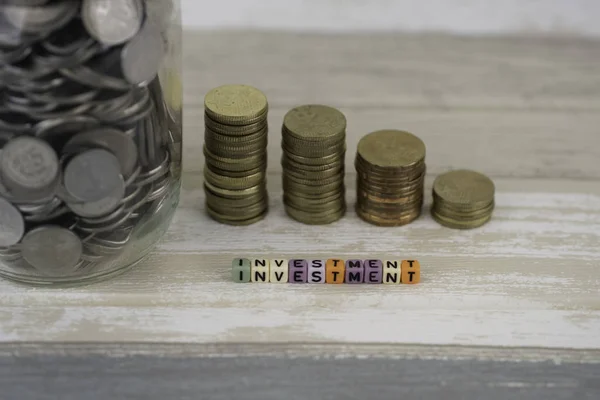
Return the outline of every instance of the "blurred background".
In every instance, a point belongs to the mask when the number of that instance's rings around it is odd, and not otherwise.
[[[600,15],[600,0],[420,0],[227,0],[182,0],[183,22],[186,27],[205,29],[246,29],[250,28],[301,31],[386,31],[395,30],[419,32],[428,31],[464,34],[504,34],[508,33],[577,35],[600,37],[600,25],[597,20]]]
[[[326,104],[339,108],[348,118],[347,163],[351,171],[357,141],[365,134],[380,129],[402,129],[415,133],[428,144],[428,173],[437,174],[459,167],[475,169],[496,177],[600,179],[600,168],[590,168],[600,157],[598,129],[600,116],[600,0],[197,0],[182,0],[184,33],[184,127],[185,131],[184,170],[198,172],[203,171],[203,96],[213,87],[228,83],[246,83],[265,91],[270,103],[269,171],[281,171],[279,130],[285,113],[299,104]]]

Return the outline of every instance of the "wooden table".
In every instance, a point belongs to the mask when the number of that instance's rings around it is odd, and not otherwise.
[[[241,32],[187,32],[184,37],[185,97],[184,185],[180,207],[170,230],[155,252],[139,267],[111,281],[87,287],[61,290],[34,288],[0,282],[0,398],[79,398],[98,399],[127,394],[128,398],[161,399],[168,398],[237,399],[364,398],[375,393],[386,399],[410,394],[422,398],[507,398],[599,398],[600,362],[600,43],[581,39],[553,38],[475,38],[417,35],[350,36]],[[407,129],[419,135],[428,144],[428,194],[435,175],[453,168],[472,168],[492,176],[497,185],[495,220],[483,228],[467,232],[449,230],[436,224],[427,214],[410,226],[390,229],[371,226],[360,221],[351,209],[341,222],[325,227],[307,227],[286,218],[281,202],[279,129],[283,115],[290,107],[306,103],[324,103],[339,107],[348,117],[347,185],[349,205],[354,203],[353,155],[360,136],[381,128]],[[212,222],[203,212],[202,170],[203,96],[212,86],[238,82],[260,87],[270,98],[269,184],[272,210],[266,220],[247,228],[232,228]],[[241,285],[229,282],[231,258],[242,257],[407,257],[421,260],[424,282],[419,286],[375,287],[371,286]]]

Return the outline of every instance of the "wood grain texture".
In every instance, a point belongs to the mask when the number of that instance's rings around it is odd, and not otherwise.
[[[433,36],[329,36],[249,33],[187,33],[185,39],[185,176],[181,204],[168,235],[146,261],[122,277],[90,287],[56,290],[25,287],[0,281],[0,342],[206,343],[300,343],[455,345],[600,349],[600,149],[597,132],[600,121],[600,59],[597,42],[565,39],[490,38],[486,39]],[[354,203],[353,151],[360,136],[372,130],[387,127],[413,130],[428,143],[428,193],[435,174],[456,167],[474,168],[494,176],[498,190],[494,221],[480,230],[459,232],[440,227],[427,215],[405,228],[383,229],[361,222],[351,209],[342,221],[327,227],[307,227],[287,219],[281,204],[278,127],[287,108],[307,102],[321,102],[339,106],[348,115],[348,201]],[[270,175],[271,212],[266,220],[247,228],[232,228],[212,222],[204,215],[202,183],[202,97],[209,88],[228,82],[245,82],[264,89],[271,101]],[[406,257],[419,259],[423,267],[423,284],[409,287],[235,285],[228,280],[231,258],[259,256],[279,257]]]
[[[600,393],[596,378],[600,372],[600,363],[575,363],[557,359],[541,361],[497,360],[465,358],[387,357],[379,358],[326,355],[319,348],[317,357],[307,354],[291,354],[283,353],[246,356],[239,353],[240,348],[224,356],[205,355],[194,346],[175,346],[180,350],[188,350],[187,354],[168,354],[158,358],[156,353],[163,353],[164,345],[156,350],[147,352],[105,351],[92,353],[72,351],[42,352],[21,351],[0,357],[0,397],[8,399],[35,400],[56,399],[66,400],[86,398],[91,400],[118,399],[160,400],[167,399],[234,399],[247,400],[354,399],[376,398],[381,399],[432,399],[467,400],[516,398],[529,400],[582,399],[597,399]]]
[[[497,177],[564,178],[591,179],[600,178],[598,135],[600,120],[600,41],[553,38],[474,38],[430,35],[330,35],[241,32],[187,32],[184,43],[185,89],[185,169],[199,172],[203,166],[202,146],[203,132],[203,96],[212,87],[229,83],[247,83],[262,89],[270,100],[270,121],[269,168],[273,171],[280,170],[280,127],[283,116],[293,106],[308,103],[323,103],[338,107],[346,114],[349,123],[347,162],[352,162],[358,138],[371,131],[386,128],[410,130],[422,138],[428,146],[429,173],[436,174],[458,167],[474,168]]]
[[[600,248],[600,184],[583,181],[496,179],[498,190],[496,218],[482,230],[459,232],[440,227],[426,214],[415,223],[404,228],[386,229],[366,225],[351,212],[339,223],[319,228],[304,226],[286,218],[280,201],[279,174],[270,174],[271,212],[267,219],[251,227],[234,229],[214,223],[203,214],[202,175],[187,173],[181,203],[169,234],[147,261],[123,277],[91,287],[64,290],[30,289],[4,282],[0,284],[0,337],[1,341],[101,342],[288,343],[399,343],[455,345],[518,346],[584,349],[600,349]],[[408,287],[276,285],[236,284],[229,282],[230,259],[240,256],[307,257],[325,258],[333,255],[358,258],[399,256],[419,259],[423,267],[423,283]],[[348,176],[348,202],[353,203],[353,178]]]

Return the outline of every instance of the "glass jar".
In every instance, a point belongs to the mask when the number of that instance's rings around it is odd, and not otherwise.
[[[0,10],[0,276],[16,281],[38,285],[67,285],[88,283],[108,278],[134,265],[146,255],[166,231],[178,204],[181,175],[181,28],[179,0],[29,0],[2,2]]]

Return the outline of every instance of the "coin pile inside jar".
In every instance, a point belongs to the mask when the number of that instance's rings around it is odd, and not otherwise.
[[[283,175],[284,201],[286,212],[291,218],[306,224],[316,225],[333,223],[341,218],[346,211],[344,176],[345,169],[346,133],[346,117],[335,108],[321,105],[305,105],[293,109],[286,114],[282,129],[282,143],[283,155],[282,159]]]
[[[408,132],[393,130],[384,130],[371,133],[365,136],[359,141],[355,164],[357,175],[357,199],[356,210],[358,215],[364,220],[375,225],[384,226],[399,226],[408,224],[420,216],[422,208],[424,195],[424,181],[426,170],[425,158],[426,150],[424,143],[419,138]]]
[[[266,96],[256,88],[244,85],[225,85],[212,90],[205,96],[205,138],[204,153],[206,161],[204,173],[207,212],[216,221],[231,225],[248,225],[263,219],[268,210],[268,197],[266,187],[266,172],[267,158],[266,149],[268,142],[268,105]]]
[[[65,278],[80,273],[100,273],[118,258],[137,231],[163,209],[175,180],[171,167],[173,149],[180,133],[167,129],[169,111],[163,101],[161,85],[156,76],[166,51],[163,34],[146,14],[145,3],[139,0],[120,0],[115,8],[112,0],[40,0],[0,5],[0,86],[2,90],[0,106],[0,256],[4,264],[12,269],[14,276],[39,275],[55,278]]]
[[[495,205],[495,185],[491,179],[480,173],[468,170],[456,170],[438,176],[434,182],[433,189],[433,203],[431,211],[433,218],[440,224],[453,229],[472,229],[482,226],[491,219]]]

